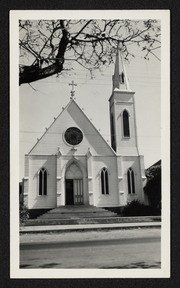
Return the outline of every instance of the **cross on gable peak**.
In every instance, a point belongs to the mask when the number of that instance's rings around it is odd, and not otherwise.
[[[69,83],[69,86],[72,86],[71,95],[73,97],[75,93],[74,87],[78,85],[75,83],[74,84],[74,80],[73,79],[71,83]]]

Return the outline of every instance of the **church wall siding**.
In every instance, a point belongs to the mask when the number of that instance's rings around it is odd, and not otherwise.
[[[122,158],[123,164],[123,183],[124,187],[125,205],[129,202],[133,201],[134,200],[139,200],[140,202],[144,202],[144,196],[142,184],[141,168],[140,161],[140,157],[127,156],[123,156]],[[130,167],[133,169],[135,178],[135,194],[129,194],[128,192],[127,173],[127,172]]]
[[[95,206],[104,207],[108,207],[119,206],[118,190],[117,179],[117,164],[116,157],[109,157],[103,156],[105,157],[94,157],[93,166],[93,184],[94,200],[94,204]],[[107,168],[108,172],[109,184],[109,195],[103,195],[101,191],[101,171],[103,167]]]
[[[52,208],[56,207],[57,196],[56,189],[56,156],[31,156],[29,160],[29,187],[28,208],[31,209]],[[38,171],[43,167],[47,170],[48,174],[47,179],[47,195],[45,195],[39,196],[38,185]]]

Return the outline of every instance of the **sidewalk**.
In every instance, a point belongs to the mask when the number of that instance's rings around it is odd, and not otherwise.
[[[161,222],[145,222],[141,223],[124,223],[104,224],[96,224],[76,225],[59,225],[39,226],[24,226],[20,227],[20,234],[35,233],[48,233],[61,232],[59,233],[65,232],[84,231],[103,230],[125,229],[142,228],[160,228],[161,226]]]

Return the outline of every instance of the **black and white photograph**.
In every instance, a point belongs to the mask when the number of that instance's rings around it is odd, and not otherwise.
[[[149,10],[50,11],[25,11],[11,11],[10,19],[11,93],[11,145],[16,148],[11,149],[11,187],[17,187],[11,193],[11,274],[13,278],[128,278],[162,277],[166,278],[170,276],[170,252],[169,227],[170,223],[169,154],[169,100],[169,10]]]

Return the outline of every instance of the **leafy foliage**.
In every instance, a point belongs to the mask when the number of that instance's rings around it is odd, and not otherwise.
[[[24,204],[21,203],[19,209],[20,224],[22,225],[23,223],[29,219],[29,212],[27,208]]]
[[[143,216],[147,215],[147,206],[137,200],[132,200],[134,201],[130,202],[124,207],[123,212],[123,216]]]
[[[147,182],[145,187],[144,188],[145,193],[148,195],[148,198],[152,207],[160,207],[161,201],[161,165],[159,164],[152,166],[148,169],[146,171]]]
[[[130,202],[124,207],[122,214],[124,215],[122,216],[149,216],[160,215],[160,211],[154,207],[150,206],[148,206],[142,203],[137,200],[134,200]]]
[[[72,67],[71,63],[75,61],[84,67],[90,70],[100,68],[104,65],[109,65],[113,60],[114,53],[118,46],[124,53],[126,60],[134,56],[131,48],[131,44],[137,45],[144,55],[144,59],[149,59],[150,54],[159,59],[155,53],[160,47],[160,26],[158,21],[152,19],[145,21],[127,20],[99,20],[92,19],[88,20],[19,20],[20,36],[19,42],[20,50],[20,61],[24,63],[20,67],[20,84],[25,83],[29,83],[59,73],[68,67]]]

